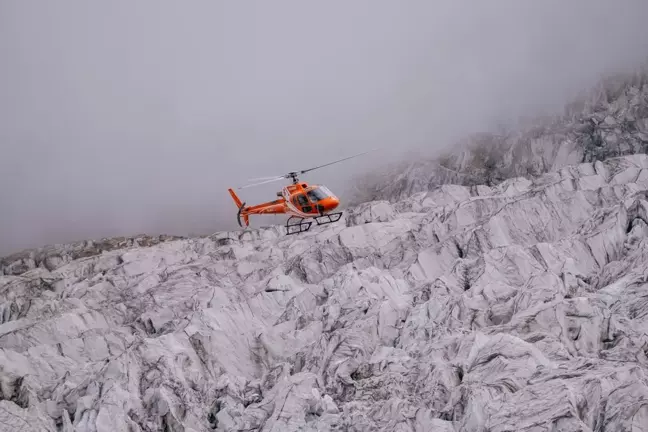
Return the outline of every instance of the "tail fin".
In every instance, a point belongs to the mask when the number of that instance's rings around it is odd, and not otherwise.
[[[240,209],[243,205],[243,204],[239,198],[236,194],[233,189],[229,188],[228,190],[238,208]]]
[[[228,190],[238,208],[238,212],[237,217],[238,222],[241,227],[243,226],[241,223],[241,216],[242,216],[246,226],[249,226],[249,216],[247,213],[243,213],[244,209],[245,203],[241,202],[241,201],[234,191],[230,188]]]

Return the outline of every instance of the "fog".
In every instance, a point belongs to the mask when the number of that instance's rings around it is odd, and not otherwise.
[[[595,83],[602,75],[632,66],[648,54],[648,4],[645,0],[444,1],[246,1],[113,1],[107,2],[3,0],[0,5],[0,255],[51,243],[137,233],[204,234],[236,227],[236,209],[226,188],[245,184],[249,178],[276,175],[313,166],[376,147],[383,149],[373,154],[309,173],[303,180],[324,183],[344,198],[353,176],[419,148],[430,152],[445,148],[457,138],[515,118],[559,109],[579,91]],[[240,191],[247,204],[274,198],[282,182]],[[269,218],[251,217],[253,227],[268,224]]]

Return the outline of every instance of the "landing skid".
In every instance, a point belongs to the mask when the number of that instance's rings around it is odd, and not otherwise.
[[[310,221],[304,222],[304,218],[299,217],[295,216],[291,216],[286,223],[287,235],[297,234],[307,232],[310,228],[312,224]],[[294,219],[299,222],[293,223],[289,223]]]
[[[337,222],[341,217],[343,213],[341,212],[337,212],[339,213],[332,213],[320,216],[314,218],[316,221],[318,225],[324,225]],[[320,218],[328,218],[328,221],[320,221]],[[338,217],[336,218],[333,217]]]
[[[291,216],[287,221],[285,226],[287,231],[287,235],[297,234],[309,231],[312,225],[313,221],[304,221],[305,218],[297,216]],[[311,218],[316,221],[318,225],[324,225],[337,222],[341,217],[343,213],[341,212],[322,215]],[[296,223],[290,223],[293,219],[297,221]]]

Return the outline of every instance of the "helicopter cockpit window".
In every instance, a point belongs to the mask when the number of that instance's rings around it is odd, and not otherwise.
[[[303,206],[309,205],[309,203],[305,196],[302,194],[298,194],[295,199],[298,205]]]
[[[323,190],[319,188],[315,188],[307,192],[308,196],[313,203],[315,203],[327,197],[328,196]]]
[[[303,193],[300,193],[294,198],[294,202],[300,207],[303,212],[311,212],[312,210],[311,204]]]

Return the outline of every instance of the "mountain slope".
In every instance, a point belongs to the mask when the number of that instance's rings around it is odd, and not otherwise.
[[[0,277],[0,390],[0,430],[101,431],[314,431],[318,430],[417,431],[636,431],[648,424],[648,301],[648,156],[635,155],[566,167],[533,179],[512,178],[492,187],[445,185],[395,202],[375,201],[353,208],[339,224],[319,228],[300,236],[284,236],[280,228],[218,234],[207,238],[171,239],[151,245],[109,249],[73,259],[50,260],[49,269],[42,267]]]
[[[648,152],[648,63],[636,72],[608,77],[566,107],[564,114],[545,118],[535,118],[515,129],[503,130],[498,133],[481,133],[470,136],[455,145],[440,157],[427,158],[420,155],[413,162],[397,164],[384,172],[378,171],[358,180],[363,186],[353,199],[355,203],[377,199],[399,200],[418,192],[426,191],[441,184],[460,184],[465,185],[496,184],[508,178],[536,175],[576,163],[589,162],[627,155]]]

